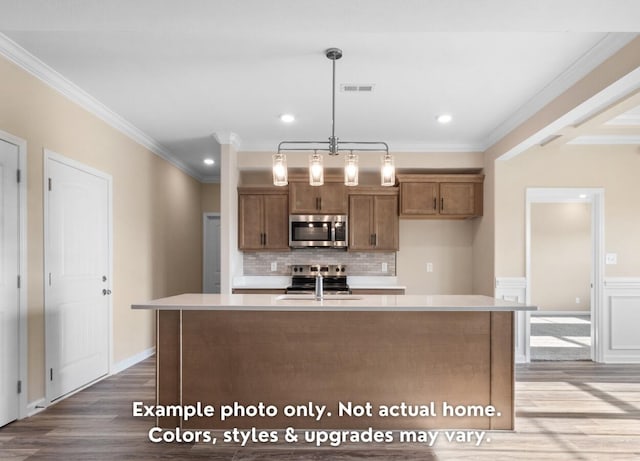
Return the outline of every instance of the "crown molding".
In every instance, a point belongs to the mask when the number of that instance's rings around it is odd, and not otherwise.
[[[540,91],[531,98],[490,133],[488,137],[482,142],[482,151],[485,151],[503,138],[516,128],[534,115],[545,106],[610,57],[634,39],[639,34],[633,33],[608,33],[605,37],[578,59]]]
[[[205,176],[200,178],[200,182],[203,183],[220,183],[221,181],[220,175],[219,174],[217,175]]]
[[[236,133],[232,132],[213,132],[212,137],[221,145],[232,145],[236,151],[239,151],[242,143],[240,137]]]
[[[199,174],[180,160],[164,146],[153,138],[142,131],[75,84],[23,48],[4,34],[0,33],[0,54],[68,99],[102,120],[115,129],[158,156],[162,158],[193,178],[202,180]]]

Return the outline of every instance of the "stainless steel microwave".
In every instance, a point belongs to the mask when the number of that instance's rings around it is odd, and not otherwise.
[[[323,247],[346,248],[348,243],[347,220],[347,215],[290,215],[289,220],[289,246],[293,248],[318,247]]]

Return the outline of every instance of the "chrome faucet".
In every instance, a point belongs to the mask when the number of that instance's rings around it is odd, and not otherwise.
[[[315,279],[315,299],[318,300],[322,300],[323,298],[323,276],[319,273],[317,273]]]

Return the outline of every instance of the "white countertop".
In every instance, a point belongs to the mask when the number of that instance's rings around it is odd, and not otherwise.
[[[295,295],[231,294],[183,294],[132,305],[132,309],[183,310],[200,310],[267,311],[297,311],[301,312],[312,311],[399,311],[410,312],[433,311],[519,311],[538,310],[534,307],[481,295],[379,295],[327,296],[321,301],[314,300],[312,295]]]

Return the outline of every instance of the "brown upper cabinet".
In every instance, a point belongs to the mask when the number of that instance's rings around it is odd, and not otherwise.
[[[350,188],[349,201],[349,250],[372,251],[397,251],[399,246],[398,188],[366,187]]]
[[[326,182],[321,186],[312,186],[307,182],[289,182],[289,205],[291,214],[347,214],[347,198],[346,187],[343,183],[335,182]]]
[[[483,215],[483,187],[484,175],[478,174],[397,174],[400,185],[400,218],[437,218],[444,219],[471,218]]]
[[[242,250],[289,250],[288,233],[288,192],[286,187],[239,187],[238,192],[238,247]]]

